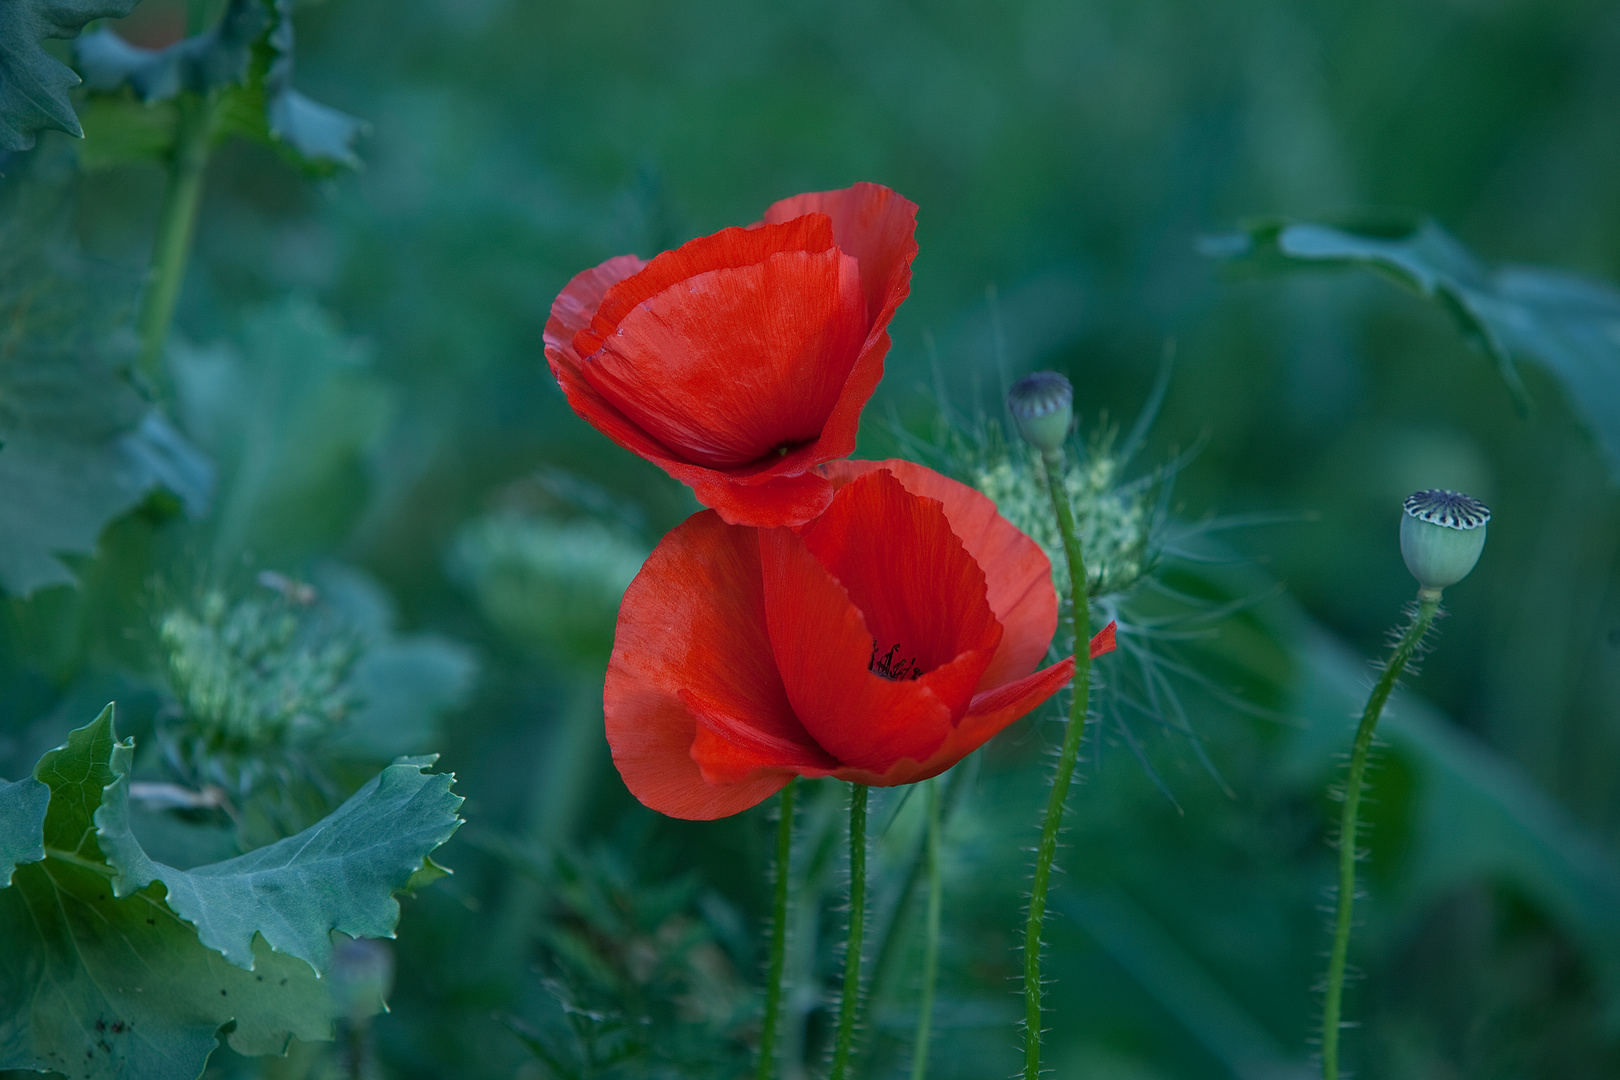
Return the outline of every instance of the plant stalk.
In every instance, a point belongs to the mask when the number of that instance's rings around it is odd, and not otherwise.
[[[786,957],[786,940],[791,850],[794,814],[794,800],[798,779],[794,776],[781,791],[776,852],[771,942],[768,968],[765,1005],[757,1072],[758,1080],[769,1080],[773,1072],[775,1045],[781,1009],[782,986]]]
[[[211,98],[183,92],[176,100],[177,118],[175,145],[168,163],[169,178],[148,271],[136,314],[136,329],[140,344],[138,369],[152,387],[161,385],[163,352],[192,246],[204,174],[210,153],[215,104]]]
[[[1339,870],[1333,944],[1330,954],[1323,1011],[1322,1058],[1324,1080],[1338,1080],[1343,988],[1351,930],[1355,888],[1359,810],[1364,789],[1365,774],[1375,727],[1398,678],[1418,648],[1433,621],[1440,602],[1440,589],[1420,589],[1417,611],[1401,637],[1366,703],[1355,737],[1344,794],[1339,835]]]
[[[1083,554],[1063,480],[1063,455],[1061,451],[1042,455],[1045,479],[1063,541],[1070,574],[1073,619],[1075,672],[1070,713],[1045,815],[1035,867],[1027,918],[1024,947],[1025,1034],[1025,1080],[1038,1080],[1040,1070],[1042,1023],[1041,938],[1051,872],[1067,796],[1083,737],[1089,702],[1090,653],[1088,648],[1090,633],[1089,600]]]
[[[928,781],[927,798],[928,821],[926,842],[929,889],[926,917],[922,979],[911,1074],[911,1080],[925,1080],[933,1015],[942,909],[941,834],[942,822],[939,781],[936,776]]]
[[[861,959],[865,909],[866,832],[867,786],[860,784],[851,784],[849,836],[850,846],[849,860],[850,872],[849,922],[843,987],[835,1046],[829,1080],[846,1080],[851,1059],[859,1000]]]

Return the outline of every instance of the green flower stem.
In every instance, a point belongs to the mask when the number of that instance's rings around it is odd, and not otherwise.
[[[926,848],[929,888],[926,918],[922,979],[911,1074],[911,1080],[925,1080],[933,1013],[942,909],[941,840],[941,802],[938,777],[927,781],[927,825]]]
[[[204,174],[211,149],[215,104],[213,99],[183,92],[177,99],[177,122],[174,148],[168,164],[169,178],[147,277],[136,315],[136,328],[140,343],[139,370],[153,386],[161,384],[163,350],[184,276],[193,239]]]
[[[1365,774],[1374,730],[1393,687],[1429,629],[1440,603],[1440,590],[1424,588],[1418,592],[1418,608],[1394,650],[1366,704],[1356,733],[1343,800],[1339,837],[1339,873],[1333,943],[1330,955],[1323,1012],[1322,1059],[1324,1080],[1338,1080],[1343,987],[1352,923],[1356,870],[1359,808],[1364,790]]]
[[[797,781],[795,776],[781,791],[776,853],[771,943],[767,978],[766,997],[757,1072],[758,1080],[769,1080],[773,1072],[775,1045],[780,1014],[782,987],[786,956],[786,940],[791,848],[793,831],[794,803]]]
[[[861,959],[865,913],[866,819],[868,788],[861,784],[851,784],[849,836],[850,844],[849,864],[850,876],[849,920],[843,989],[834,1051],[829,1080],[846,1080],[851,1059],[859,1000]]]
[[[1055,857],[1060,826],[1086,722],[1089,699],[1090,639],[1089,597],[1083,555],[1063,479],[1063,459],[1061,451],[1042,455],[1046,484],[1063,540],[1070,576],[1073,618],[1075,671],[1070,714],[1042,828],[1029,903],[1024,946],[1025,1031],[1025,1080],[1038,1080],[1040,1072],[1042,1022],[1041,937],[1052,865]]]

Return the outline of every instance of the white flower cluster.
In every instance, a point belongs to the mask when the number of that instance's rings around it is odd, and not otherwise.
[[[1118,485],[1119,463],[1101,442],[1081,462],[1067,464],[1064,480],[1086,564],[1088,594],[1093,597],[1126,592],[1150,569],[1150,545],[1154,516],[1146,482]],[[1014,446],[996,459],[972,469],[971,483],[996,503],[1002,515],[1037,542],[1051,559],[1055,585],[1061,597],[1068,598],[1070,589],[1068,565],[1046,488],[1044,472],[1033,451]]]

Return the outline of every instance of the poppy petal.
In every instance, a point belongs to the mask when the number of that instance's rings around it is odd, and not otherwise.
[[[625,416],[685,460],[703,466],[731,469],[818,439],[857,358],[865,335],[857,263],[834,249],[818,253],[782,251],[754,265],[699,273],[647,300],[625,315],[599,350],[582,364],[586,380]]]
[[[580,357],[573,347],[574,335],[589,325],[604,296],[613,285],[635,274],[647,264],[633,255],[621,255],[576,275],[554,301],[544,332],[545,353],[550,369],[575,412],[615,441],[641,456],[662,465],[673,459],[669,451],[650,437],[601,396],[583,377]]]
[[[846,766],[881,772],[902,758],[926,759],[943,741],[951,729],[952,711],[923,680],[891,681],[869,670],[873,639],[862,616],[843,587],[812,555],[802,539],[790,528],[758,530],[767,624],[777,666],[794,712],[815,741]]]
[[[951,757],[951,761],[959,760],[983,744],[1010,724],[1028,714],[1058,692],[1072,680],[1075,666],[1074,659],[1069,657],[1015,681],[975,696],[968,711],[936,758]]]
[[[976,687],[981,692],[1027,674],[1046,656],[1058,624],[1058,599],[1052,583],[1050,562],[1041,547],[999,514],[994,503],[980,492],[918,464],[897,459],[882,461],[836,461],[824,465],[822,471],[836,488],[879,470],[889,470],[911,493],[940,501],[951,527],[970,556],[985,571],[987,603],[1005,630],[998,651]]]
[[[590,326],[607,292],[618,283],[639,273],[647,264],[634,255],[620,255],[576,275],[554,300],[544,333],[546,343],[560,349],[571,349],[574,337],[580,331]],[[576,354],[572,357],[576,364],[582,357]]]
[[[1115,650],[1117,625],[1115,621],[1110,621],[1104,628],[1091,638],[1089,645],[1089,657],[1094,660],[1099,657]]]
[[[754,530],[726,525],[717,514],[707,511],[696,514],[663,538],[628,589],[622,603],[604,690],[605,727],[615,763],[631,792],[647,806],[676,818],[709,819],[736,813],[765,799],[785,783],[797,765],[810,758],[833,764],[796,719],[777,671],[765,623],[758,543]],[[704,779],[700,754],[715,776],[743,776],[736,782],[716,785]],[[774,763],[762,748],[781,747],[783,757]],[[751,762],[749,771],[737,770],[742,761]],[[737,744],[734,752],[721,745],[729,741]],[[694,706],[706,717],[701,725]],[[700,725],[706,733],[698,746]]]
[[[818,747],[774,734],[728,713],[714,703],[683,690],[679,695],[698,722],[690,754],[707,784],[731,784],[745,781],[761,770],[822,771],[837,767],[837,762]]]
[[[726,473],[675,463],[663,465],[675,478],[691,486],[698,501],[716,510],[728,523],[763,527],[801,523],[812,519],[825,510],[834,495],[832,485],[815,472],[801,472],[795,475],[772,475],[738,478]]]
[[[732,227],[692,240],[674,250],[660,253],[632,274],[613,284],[603,297],[586,326],[575,339],[576,350],[583,360],[596,352],[628,313],[658,294],[697,275],[717,270],[739,268],[761,263],[775,253],[794,251],[825,252],[834,246],[830,219],[821,214],[807,214],[793,221],[762,228]]]
[[[786,222],[805,214],[820,213],[830,216],[834,238],[840,249],[859,260],[869,320],[874,329],[881,329],[908,294],[911,264],[918,250],[915,238],[917,206],[887,187],[863,181],[842,190],[805,194],[779,201],[768,208],[763,219],[768,223]]]
[[[938,501],[913,494],[888,470],[878,470],[839,489],[827,511],[801,531],[805,546],[849,594],[875,641],[875,652],[880,655],[892,646],[899,650],[892,659],[908,661],[910,670],[933,674],[972,650],[988,660],[999,644],[1003,632],[986,601],[985,573],[965,550]],[[982,670],[972,670],[972,683],[949,691],[935,687],[957,716],[965,707]]]

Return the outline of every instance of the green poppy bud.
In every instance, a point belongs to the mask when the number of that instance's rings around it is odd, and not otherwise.
[[[1400,535],[1401,550],[1407,566],[1424,590],[1438,591],[1463,579],[1475,566],[1484,546],[1490,511],[1477,499],[1454,491],[1431,489],[1414,493],[1405,500]]]
[[[1065,376],[1050,370],[1031,373],[1013,385],[1008,396],[1008,406],[1024,439],[1044,454],[1051,455],[1061,451],[1073,419],[1073,387]]]

